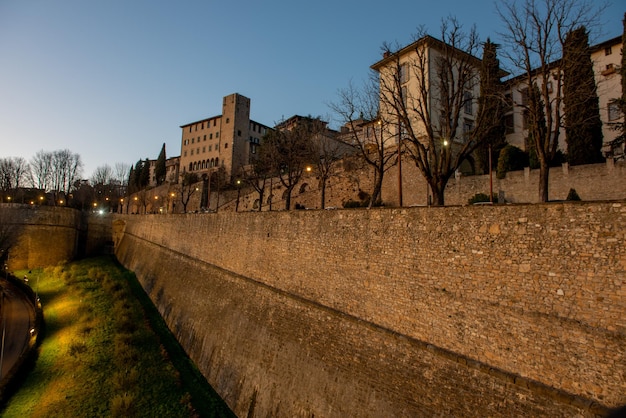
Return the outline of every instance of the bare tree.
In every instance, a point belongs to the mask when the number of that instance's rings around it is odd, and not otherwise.
[[[240,169],[241,175],[244,181],[248,184],[257,192],[259,201],[258,212],[262,211],[265,189],[268,179],[275,174],[274,166],[269,147],[261,146],[259,151],[253,163]]]
[[[10,157],[8,158],[0,158],[0,190],[6,192],[18,189],[23,186],[28,179],[29,170],[29,166],[25,159],[21,157]]]
[[[46,191],[51,190],[52,184],[53,160],[53,156],[51,152],[40,150],[32,158],[30,163],[31,171],[31,182],[35,188]]]
[[[285,121],[277,126],[278,129],[269,132],[264,139],[263,147],[267,147],[267,151],[274,162],[281,184],[286,188],[285,195],[285,209],[289,210],[291,206],[291,195],[293,190],[300,180],[306,166],[311,161],[310,150],[310,142],[314,133],[314,124],[310,118],[302,118],[295,120]],[[285,124],[292,121],[293,123]]]
[[[550,163],[557,153],[559,137],[563,123],[562,103],[563,99],[563,71],[567,71],[567,62],[560,61],[567,34],[580,27],[594,28],[601,8],[595,1],[581,0],[504,0],[495,6],[507,30],[502,35],[505,45],[506,57],[515,70],[521,72],[528,93],[526,102],[514,104],[522,107],[529,120],[528,138],[532,141],[539,163],[539,200],[546,203],[549,199],[549,171]],[[537,113],[540,109],[544,117]]]
[[[183,213],[187,213],[187,206],[191,197],[198,189],[197,184],[199,181],[198,174],[186,172],[181,175],[181,180],[178,184],[178,193],[181,202],[183,206]]]
[[[331,177],[338,162],[347,152],[347,145],[337,140],[335,132],[328,129],[325,123],[318,119],[318,126],[313,128],[317,131],[309,144],[310,148],[310,153],[315,165],[319,180],[320,198],[320,208],[324,210],[326,201],[326,190],[328,181]]]
[[[113,171],[111,167],[107,164],[96,167],[91,177],[91,181],[92,185],[105,185],[110,184],[113,178]]]
[[[346,131],[339,134],[338,140],[356,148],[363,159],[374,171],[374,184],[369,203],[370,207],[381,200],[382,187],[384,175],[394,164],[398,149],[389,146],[385,141],[386,132],[392,123],[385,115],[379,114],[379,91],[377,78],[373,75],[361,88],[355,87],[351,82],[346,89],[339,90],[339,99],[337,103],[331,103],[330,108],[337,113],[344,124]]]
[[[414,44],[399,49],[384,45],[384,58],[372,67],[379,72],[381,113],[390,125],[386,134],[392,137],[386,140],[394,144],[411,158],[428,183],[436,205],[443,205],[445,188],[449,179],[471,155],[486,137],[484,130],[490,126],[490,114],[474,107],[478,95],[479,77],[481,62],[476,56],[481,44],[474,26],[466,33],[455,18],[451,17],[442,21],[440,29],[440,40],[430,36],[422,29],[418,30]]]

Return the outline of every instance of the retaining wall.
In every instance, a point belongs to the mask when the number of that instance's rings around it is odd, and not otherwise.
[[[626,402],[626,251],[625,247],[626,203],[557,203],[542,205],[245,213],[196,214],[163,216],[116,216],[113,226],[116,256],[126,267],[134,271],[174,333],[212,385],[239,416],[568,416],[594,416]]]
[[[111,241],[111,216],[92,215],[68,208],[60,207],[13,204],[0,204],[0,239],[3,245],[10,246],[7,263],[9,270],[28,269],[55,265],[60,262],[70,261],[79,256],[91,255],[101,253],[107,243]]]

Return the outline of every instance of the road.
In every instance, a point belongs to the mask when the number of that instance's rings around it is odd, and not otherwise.
[[[0,297],[0,356],[2,359],[0,381],[10,371],[17,361],[22,353],[28,348],[28,344],[30,337],[30,331],[34,326],[34,310],[32,305],[21,291],[9,282],[1,279],[0,284],[4,294],[3,298]],[[4,339],[4,350],[1,354],[2,346],[2,339]]]

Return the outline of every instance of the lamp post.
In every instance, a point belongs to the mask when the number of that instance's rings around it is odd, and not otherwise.
[[[403,205],[403,198],[402,175],[402,156],[401,152],[402,136],[401,125],[402,124],[398,123],[398,147],[397,152],[398,174],[398,192],[399,206],[402,207]]]
[[[2,335],[0,351],[0,380],[2,377],[2,370],[3,366],[4,354],[6,327],[6,316],[4,310],[4,287],[0,291],[0,301],[1,299],[0,308],[0,314],[2,317]]]
[[[237,191],[236,208],[236,212],[238,212],[238,210],[240,199],[241,181],[242,180],[237,180],[236,183],[237,187]]]
[[[493,204],[493,189],[492,168],[492,147],[490,143],[488,148],[489,154],[488,162],[489,166],[489,170],[490,188],[490,193],[489,195],[490,199],[490,203]]]

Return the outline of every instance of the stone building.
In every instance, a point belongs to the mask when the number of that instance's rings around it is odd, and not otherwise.
[[[180,161],[180,173],[191,172],[200,175],[211,173],[223,168],[227,182],[234,176],[237,171],[249,164],[258,150],[262,138],[270,127],[250,119],[250,98],[234,93],[223,98],[222,114],[210,117],[180,126],[182,133]]]
[[[166,158],[166,170],[165,181],[169,183],[177,183],[178,181],[180,165],[180,157],[176,157]],[[156,174],[155,173],[157,159],[149,160],[150,168],[150,181],[149,186],[153,187],[157,186]]]

